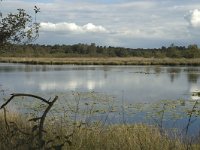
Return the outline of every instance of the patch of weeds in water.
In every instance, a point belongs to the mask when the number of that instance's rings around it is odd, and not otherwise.
[[[200,97],[200,91],[198,92],[194,92],[193,91],[192,96],[196,96]]]

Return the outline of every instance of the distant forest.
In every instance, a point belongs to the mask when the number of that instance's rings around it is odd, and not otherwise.
[[[93,43],[91,44],[86,44],[64,45],[40,45],[36,44],[18,45],[8,45],[5,47],[0,49],[0,56],[3,57],[57,57],[143,57],[148,58],[152,57],[157,58],[162,58],[166,57],[173,58],[200,58],[200,50],[196,44],[190,45],[186,47],[184,46],[177,46],[173,44],[172,44],[168,47],[164,47],[151,49],[151,48],[147,49],[139,48],[135,49],[131,48],[115,47],[107,46],[109,47],[103,46],[97,46]]]

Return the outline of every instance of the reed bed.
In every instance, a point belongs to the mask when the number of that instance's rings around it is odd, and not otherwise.
[[[51,108],[58,97],[56,96],[52,101],[44,99],[36,95],[24,94],[17,94],[15,93],[1,106],[0,111],[0,150],[8,150],[17,149],[21,150],[32,149],[42,149],[69,150],[102,150],[106,149],[137,150],[191,150],[200,150],[200,140],[198,137],[192,138],[180,134],[172,128],[167,129],[163,128],[164,113],[166,115],[167,110],[171,111],[175,108],[171,106],[177,106],[175,102],[181,107],[187,104],[183,101],[175,101],[170,103],[166,101],[155,104],[151,109],[157,108],[155,117],[160,123],[156,125],[137,123],[128,124],[124,123],[118,124],[106,124],[103,122],[97,120],[89,121],[79,120],[78,117],[81,117],[83,112],[80,108],[81,102],[81,97],[80,93],[74,93],[75,96],[74,103],[67,107],[72,109],[66,109],[58,110],[59,107],[53,107],[51,111],[44,116],[45,122],[41,117]],[[36,109],[35,113],[27,112],[28,113],[20,112],[16,113],[12,108],[8,109],[7,106],[13,96],[23,96],[23,100],[29,100],[24,98],[26,96],[37,98],[41,100],[43,105],[45,102],[47,106],[41,105],[33,107]],[[192,101],[189,111],[187,111],[188,117],[188,121],[187,130],[193,121],[193,114],[198,118],[199,108],[199,101]],[[84,100],[84,103],[87,107],[88,114],[85,110],[83,115],[91,115],[97,111],[95,108],[96,100],[100,101],[98,96],[91,92],[93,99],[91,102],[91,110],[89,107],[89,103]],[[88,94],[83,93],[89,100]],[[39,125],[43,126],[42,130],[40,130]],[[38,135],[42,133],[42,139]],[[58,115],[60,110],[63,114]],[[110,108],[108,111],[113,112]],[[105,104],[109,104],[107,100]],[[69,115],[71,111],[72,115]]]
[[[0,57],[0,62],[5,63],[15,63],[34,64],[48,64],[61,65],[65,64],[82,65],[169,65],[173,66],[178,65],[187,65],[196,66],[200,65],[200,59],[198,58],[193,59],[177,58],[152,58],[132,57],[72,57],[58,58],[54,58],[28,57]]]
[[[45,144],[44,149],[70,149],[75,150],[80,149],[84,150],[105,149],[120,149],[125,150],[129,149],[140,150],[172,150],[170,149],[179,150],[185,150],[192,149],[197,150],[200,148],[200,144],[191,143],[187,142],[180,141],[180,138],[169,138],[166,132],[160,132],[159,128],[154,126],[141,124],[125,125],[117,125],[101,126],[101,124],[92,124],[88,125],[79,123],[73,124],[70,125],[68,122],[60,122],[60,120],[50,118],[46,121],[45,128],[45,132],[44,136]],[[9,124],[9,130],[6,126],[4,117],[1,112],[0,119],[0,150],[15,149],[36,149],[36,142],[33,137],[35,136],[33,131],[34,127],[34,123],[29,122],[25,117],[19,115],[13,114],[7,115],[7,121]]]

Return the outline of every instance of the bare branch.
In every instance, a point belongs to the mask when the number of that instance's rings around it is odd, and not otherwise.
[[[58,96],[55,96],[55,97],[52,102],[49,102],[49,105],[44,112],[41,118],[39,125],[39,137],[40,141],[42,141],[43,135],[42,133],[43,131],[44,122],[47,114],[51,108],[58,98]]]
[[[10,94],[12,95],[0,108],[1,109],[5,107],[14,97],[22,97],[20,96],[32,97],[40,100],[48,104],[49,106],[51,102],[50,102],[43,98],[39,96],[30,94],[20,93],[12,93],[14,94]]]
[[[4,108],[4,115],[6,116],[6,112],[5,107],[7,104],[13,100],[13,98],[18,97],[24,96],[28,97],[32,97],[40,100],[43,102],[47,103],[48,105],[41,117],[33,118],[28,121],[35,121],[40,120],[38,125],[36,125],[36,130],[38,126],[38,136],[39,148],[42,148],[44,146],[45,142],[43,139],[44,125],[45,119],[47,115],[51,108],[54,104],[58,98],[58,96],[54,96],[56,97],[51,101],[49,101],[39,96],[31,94],[19,93],[15,93],[10,95],[13,95],[2,105],[0,109]],[[26,133],[21,130],[20,131],[18,127],[17,127],[19,132],[26,134]],[[6,117],[5,118],[6,126],[9,127],[7,123]]]

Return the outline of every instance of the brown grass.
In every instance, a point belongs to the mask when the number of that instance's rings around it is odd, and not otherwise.
[[[153,126],[141,124],[129,125],[113,125],[101,127],[103,126],[95,124],[89,126],[83,125],[78,124],[75,129],[73,125],[69,126],[66,121],[66,123],[60,123],[60,120],[48,120],[45,126],[46,133],[45,134],[46,148],[52,148],[58,147],[62,145],[62,149],[70,149],[75,150],[79,149],[84,150],[107,149],[116,149],[125,150],[129,149],[140,150],[172,150],[170,149],[179,150],[183,150],[190,149],[199,150],[200,146],[199,144],[192,144],[188,146],[188,143],[183,143],[178,139],[171,139],[165,134],[161,134],[159,129]],[[6,130],[4,119],[1,112],[0,119],[0,150],[13,149],[25,149],[34,148],[35,140],[29,140],[33,137],[32,130],[33,124],[26,121],[26,119],[21,116],[17,115],[8,115],[8,122],[15,122],[23,131],[31,133],[29,135],[25,135],[19,132],[13,133],[11,131],[15,128],[10,125],[10,131]],[[69,136],[72,132],[73,136]]]
[[[27,58],[19,57],[0,57],[0,62],[9,63],[16,63],[35,64],[53,64],[57,65],[65,64],[84,65],[193,65],[195,66],[200,65],[200,58],[193,59],[177,58],[151,58],[131,57],[123,57],[125,58],[119,57],[76,57],[56,58],[45,58],[37,57],[39,58],[33,57],[25,57]]]

